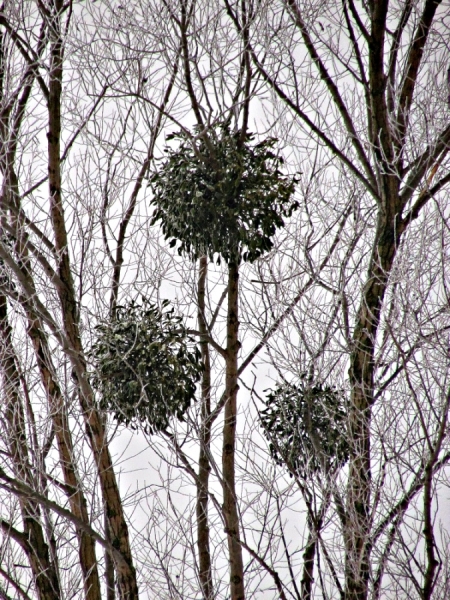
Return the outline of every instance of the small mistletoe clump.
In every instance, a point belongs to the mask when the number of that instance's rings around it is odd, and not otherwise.
[[[203,367],[200,358],[200,353],[181,322],[181,318],[174,315],[173,310],[165,310],[169,303],[164,301],[161,309],[144,300],[142,304],[132,303],[117,309],[116,319],[98,326],[98,338],[90,353],[96,366],[91,382],[99,394],[99,408],[111,412],[118,421],[134,428],[140,423],[150,433],[166,429],[172,416],[182,420],[185,412],[195,398],[196,385]]]
[[[153,216],[152,224],[160,221],[166,239],[171,239],[170,245],[174,246],[180,240],[179,253],[186,253],[193,259],[206,254],[211,260],[216,252],[228,263],[238,263],[242,260],[252,262],[273,246],[272,238],[277,228],[284,226],[284,217],[289,217],[298,206],[292,199],[295,181],[280,172],[283,158],[272,152],[277,139],[271,138],[255,145],[251,144],[253,137],[248,135],[243,142],[240,133],[232,134],[227,127],[221,126],[209,132],[208,145],[203,139],[195,150],[191,141],[182,133],[170,136],[181,140],[177,150],[167,148],[168,157],[162,167],[150,180],[154,195],[152,202],[157,208]]]
[[[298,385],[289,384],[279,385],[266,396],[266,408],[260,412],[260,420],[265,436],[269,441],[271,455],[280,466],[287,466],[290,472],[306,479],[309,473],[320,471],[328,473],[345,464],[349,455],[349,446],[346,434],[347,414],[345,408],[345,398],[342,392],[319,383],[312,386],[302,382]]]

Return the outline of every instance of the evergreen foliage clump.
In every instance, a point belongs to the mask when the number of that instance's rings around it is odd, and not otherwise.
[[[260,420],[265,436],[268,440],[271,454],[278,465],[288,467],[290,473],[306,479],[309,474],[319,471],[328,473],[345,464],[349,455],[349,446],[346,433],[347,412],[345,406],[345,395],[335,388],[318,383],[311,385],[302,381],[299,385],[289,384],[277,385],[275,390],[269,392],[266,397],[266,408],[260,411]]]
[[[151,433],[167,428],[172,417],[182,419],[191,402],[195,400],[196,384],[203,368],[199,351],[183,326],[181,317],[174,315],[173,309],[168,309],[169,301],[163,301],[161,309],[145,300],[140,304],[134,302],[118,308],[114,319],[97,326],[98,338],[91,352],[95,365],[95,370],[92,376],[92,384],[99,393],[99,408],[112,413],[117,421],[133,428],[140,424]]]
[[[284,221],[299,206],[292,198],[296,181],[279,171],[284,159],[273,151],[277,139],[270,138],[253,145],[253,137],[249,134],[243,142],[240,133],[234,134],[224,125],[208,131],[209,144],[201,139],[196,149],[184,133],[172,134],[171,138],[180,139],[178,149],[165,148],[168,156],[160,170],[151,177],[150,182],[154,195],[151,203],[156,206],[152,223],[161,222],[163,232],[172,247],[181,242],[178,252],[187,254],[193,259],[206,254],[211,260],[216,253],[226,261],[238,264],[242,260],[252,262],[273,246],[272,238],[277,228],[283,227]]]

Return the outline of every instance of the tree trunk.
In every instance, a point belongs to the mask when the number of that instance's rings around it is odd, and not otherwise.
[[[349,430],[350,452],[348,491],[347,500],[347,515],[345,531],[346,557],[345,575],[346,581],[346,600],[365,600],[367,596],[370,571],[369,562],[369,549],[371,490],[370,433],[373,398],[375,341],[380,320],[380,314],[389,276],[400,239],[401,225],[397,220],[398,212],[398,203],[388,198],[383,198],[383,206],[379,211],[376,234],[366,282],[357,316],[353,337],[353,350],[350,357],[349,377],[351,386],[351,393],[349,411]]]
[[[15,354],[11,338],[11,328],[8,321],[6,297],[0,295],[0,337],[2,349],[2,364],[5,401],[5,419],[8,429],[7,434],[14,475],[18,480],[23,481],[32,488],[36,487],[33,477],[29,460],[25,426],[25,418],[20,393],[20,381]],[[24,538],[27,542],[23,546],[28,558],[38,594],[39,600],[59,600],[60,596],[59,580],[55,567],[50,558],[49,546],[46,542],[41,522],[39,505],[35,501],[19,498],[24,528]]]
[[[231,600],[244,600],[244,586],[242,548],[240,543],[239,522],[235,486],[235,450],[238,380],[237,362],[240,345],[238,337],[238,280],[239,276],[238,265],[230,262],[228,276],[227,344],[226,375],[226,387],[225,392],[226,398],[224,416],[222,464],[223,470],[223,495],[224,499],[223,510],[228,540],[230,571],[230,592]]]
[[[202,376],[201,399],[200,447],[199,460],[199,468],[197,484],[197,503],[196,507],[197,521],[197,542],[199,561],[200,580],[204,600],[212,600],[213,596],[210,547],[210,538],[208,518],[209,477],[211,469],[209,457],[210,450],[211,430],[210,418],[211,414],[211,370],[209,350],[209,345],[205,338],[208,333],[205,314],[205,293],[208,263],[207,256],[202,256],[199,263],[198,298],[198,323],[200,334],[200,346],[204,370]]]
[[[308,536],[304,552],[303,553],[303,569],[301,583],[301,596],[302,600],[311,600],[312,587],[314,580],[314,570],[317,542],[317,538],[312,528],[312,524],[308,523],[309,529]]]
[[[28,312],[29,326],[28,332],[33,344],[43,386],[47,394],[51,416],[59,453],[61,469],[63,474],[70,506],[72,513],[85,523],[89,525],[89,518],[86,499],[83,493],[76,468],[73,461],[73,446],[64,399],[60,389],[52,374],[53,371],[47,339],[43,334],[42,329]],[[85,532],[78,529],[77,533],[79,548],[80,565],[82,570],[86,600],[101,600],[101,591],[95,551],[95,541]]]
[[[115,569],[114,562],[109,552],[105,551],[105,573],[106,595],[106,600],[116,600],[115,577]],[[104,535],[106,540],[111,544],[111,539],[108,518],[105,510],[104,517]]]
[[[53,229],[56,249],[59,254],[58,274],[65,287],[58,289],[63,319],[64,332],[70,342],[70,354],[72,365],[80,387],[80,401],[86,424],[87,432],[95,458],[110,528],[112,544],[121,552],[124,561],[116,565],[120,595],[122,599],[133,600],[138,598],[138,589],[129,540],[128,529],[107,443],[104,427],[98,413],[94,407],[92,391],[88,381],[87,372],[79,330],[79,318],[74,285],[70,265],[67,236],[61,192],[61,166],[60,149],[63,48],[60,23],[63,6],[62,0],[54,0],[52,7],[52,19],[49,27],[51,40],[50,59],[48,111],[49,118],[48,145],[48,164],[50,199],[50,213]]]

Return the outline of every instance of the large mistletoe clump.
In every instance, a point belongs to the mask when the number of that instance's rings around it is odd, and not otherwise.
[[[187,333],[179,317],[174,315],[173,310],[168,310],[168,302],[164,301],[161,309],[144,300],[142,304],[133,302],[126,306],[118,308],[114,320],[97,326],[98,338],[91,352],[95,365],[92,381],[94,387],[99,393],[99,409],[110,411],[119,422],[135,428],[140,422],[148,432],[154,432],[166,429],[172,416],[182,420],[184,413],[195,398],[196,387],[202,368],[199,351]]]
[[[266,408],[260,412],[261,425],[268,440],[271,453],[277,464],[288,467],[290,472],[304,478],[316,471],[331,472],[343,465],[348,460],[349,448],[346,432],[347,413],[345,407],[345,397],[343,393],[334,388],[317,383],[313,385],[302,381],[298,385],[290,384],[277,385],[275,390],[268,393],[266,397]]]
[[[170,136],[181,140],[176,150],[167,147],[168,158],[158,172],[153,175],[150,181],[154,194],[152,202],[156,207],[152,223],[160,221],[166,239],[171,239],[172,246],[181,241],[179,251],[195,259],[202,255],[208,255],[211,259],[216,252],[228,263],[238,263],[242,260],[252,262],[273,246],[272,238],[277,228],[284,226],[284,218],[290,216],[298,204],[292,200],[295,181],[279,171],[284,160],[272,151],[277,140],[270,138],[253,146],[251,135],[242,141],[240,133],[232,134],[226,126],[209,130],[207,140],[200,140],[197,146],[182,133]]]

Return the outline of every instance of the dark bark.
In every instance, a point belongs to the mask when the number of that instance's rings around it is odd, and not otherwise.
[[[424,519],[424,528],[423,532],[425,544],[426,558],[426,565],[422,593],[423,600],[431,600],[436,582],[436,578],[439,565],[439,553],[436,543],[433,526],[432,506],[433,500],[433,477],[442,447],[445,438],[447,434],[449,409],[450,407],[450,389],[446,395],[446,403],[440,420],[441,426],[434,444],[433,448],[430,447],[431,455],[424,469],[423,513]]]
[[[310,525],[310,527],[306,544],[303,554],[303,569],[301,583],[301,596],[302,600],[311,600],[312,596],[312,587],[314,580],[314,570],[317,541],[317,537]]]
[[[201,411],[199,469],[197,481],[197,503],[196,507],[197,521],[197,546],[198,550],[200,579],[204,600],[213,600],[213,589],[210,548],[210,538],[208,516],[209,479],[211,468],[209,457],[210,453],[211,427],[211,370],[209,348],[208,343],[205,339],[208,335],[205,313],[205,298],[208,262],[207,256],[202,256],[199,263],[198,298],[198,324],[200,335],[200,346],[204,370],[202,375],[201,398]]]
[[[431,600],[435,581],[435,574],[439,563],[436,558],[435,545],[435,541],[433,529],[432,512],[432,497],[433,475],[433,464],[429,463],[425,470],[424,493],[424,528],[423,533],[425,541],[425,547],[427,564],[424,576],[424,583],[422,593],[422,600]]]
[[[115,571],[114,562],[109,552],[105,551],[105,573],[106,595],[106,600],[115,600],[116,596],[115,581]],[[109,527],[109,523],[105,511],[104,518],[104,525],[105,533],[104,531],[105,539],[109,542],[111,542],[110,535]]]
[[[25,422],[25,412],[22,402],[20,377],[17,359],[12,341],[12,331],[9,323],[6,296],[0,294],[0,335],[2,351],[1,368],[3,375],[5,406],[5,422],[7,426],[8,443],[15,477],[31,486],[39,485],[33,474],[33,469],[29,459],[29,452]],[[30,499],[20,498],[20,505],[24,529],[23,537],[28,543],[22,546],[28,557],[39,599],[59,598],[60,592],[57,565],[48,542],[52,543],[52,531],[49,521],[46,530],[49,535],[47,542],[44,532],[39,504]],[[11,198],[13,203],[18,196],[18,183],[14,168],[14,164],[20,127],[32,87],[34,69],[29,68],[28,77],[24,78],[25,85],[19,97],[19,91],[8,106],[3,105],[0,120],[0,131],[2,152],[0,158],[0,167],[3,177],[2,200],[6,202]],[[0,34],[0,97],[3,100],[5,64],[3,32]],[[43,49],[43,28],[38,45],[38,55]],[[15,245],[17,252],[22,255],[21,242],[17,237]],[[6,217],[2,216],[2,231],[6,224]]]
[[[25,426],[25,417],[20,392],[20,379],[14,350],[11,337],[11,328],[8,321],[6,297],[0,295],[0,336],[2,351],[1,367],[3,372],[3,377],[5,404],[4,416],[8,428],[7,435],[14,476],[31,487],[35,486],[29,457]],[[49,548],[44,536],[39,505],[31,499],[19,498],[24,530],[24,539],[28,542],[22,546],[27,555],[38,594],[39,600],[59,600],[60,594],[59,579],[54,565],[51,560]]]
[[[235,484],[235,459],[238,373],[237,362],[240,345],[238,334],[239,327],[238,314],[238,285],[239,273],[237,264],[230,263],[228,269],[228,300],[227,323],[227,343],[225,405],[224,414],[223,443],[222,463],[223,471],[223,511],[228,542],[230,569],[230,594],[231,600],[245,600],[242,549],[240,542],[239,521]]]
[[[353,334],[353,350],[350,357],[349,377],[351,386],[351,393],[349,409],[349,432],[350,450],[349,477],[347,499],[347,512],[349,516],[345,530],[346,556],[346,599],[363,600],[367,598],[370,571],[369,562],[369,548],[371,493],[371,477],[370,432],[374,384],[374,359],[376,338],[382,305],[393,263],[400,239],[400,225],[397,218],[398,213],[395,199],[386,198],[379,212],[376,234],[371,259]]]
[[[87,504],[73,459],[73,446],[64,399],[58,384],[52,374],[53,370],[47,338],[43,335],[43,330],[27,310],[29,322],[28,332],[33,344],[42,383],[47,394],[51,416],[59,453],[60,463],[69,500],[70,507],[73,514],[85,523],[89,525],[89,518]],[[79,548],[80,567],[82,571],[86,600],[101,600],[101,593],[94,540],[85,532],[77,528],[77,533]]]
[[[50,199],[50,213],[55,241],[55,246],[59,256],[58,267],[58,275],[65,286],[58,289],[65,334],[70,344],[70,354],[74,371],[80,386],[80,402],[86,424],[88,437],[94,454],[111,534],[111,542],[121,553],[124,560],[117,564],[118,586],[121,598],[132,600],[138,598],[138,589],[129,540],[128,529],[107,443],[104,427],[98,412],[94,408],[92,391],[88,382],[83,350],[79,330],[79,320],[77,303],[68,250],[68,243],[61,192],[61,163],[60,154],[61,108],[63,61],[63,44],[60,31],[60,22],[63,4],[60,0],[53,0],[51,22],[49,26],[51,43],[50,52],[49,87],[48,112],[49,117],[48,146],[48,164]]]
[[[23,307],[28,317],[28,333],[32,341],[43,387],[46,392],[49,403],[49,411],[57,441],[61,467],[67,488],[70,505],[73,513],[87,523],[89,522],[86,500],[81,490],[75,466],[72,459],[73,453],[72,442],[64,400],[60,389],[53,376],[54,370],[47,339],[36,317],[31,303],[25,303]],[[11,214],[10,223],[15,239],[15,249],[20,257],[19,265],[23,275],[29,282],[31,288],[34,289],[27,249],[28,238],[26,232],[26,224],[18,217],[20,205],[17,178],[14,167],[15,154],[17,143],[17,129],[20,124],[20,114],[24,109],[29,96],[30,83],[22,95],[17,114],[2,121],[2,140],[8,140],[8,132],[13,131],[12,139],[8,145],[5,141],[3,146],[9,148],[1,167],[5,177],[5,183],[3,189],[3,198],[8,201],[9,205],[17,208],[17,213]],[[99,600],[101,596],[100,585],[98,575],[94,541],[87,534],[77,530],[79,543],[80,565],[83,573],[85,588],[85,597],[89,600]],[[3,227],[7,225],[4,220]]]
[[[371,16],[371,33],[369,41],[369,84],[371,103],[370,109],[371,121],[367,126],[373,133],[372,143],[378,166],[378,212],[377,225],[371,258],[354,329],[349,374],[351,389],[349,412],[349,436],[351,448],[347,502],[347,510],[350,517],[345,528],[346,560],[346,600],[363,600],[367,598],[370,573],[370,549],[369,545],[371,498],[371,466],[370,429],[374,395],[375,347],[383,302],[390,275],[402,234],[408,225],[401,220],[403,206],[400,197],[400,174],[402,170],[402,147],[404,136],[399,140],[397,133],[391,127],[386,99],[386,77],[384,71],[384,51],[387,11],[387,2],[378,2],[373,4]]]
[[[301,584],[301,600],[311,600],[313,597],[314,571],[317,557],[319,538],[322,527],[324,516],[326,514],[330,501],[330,495],[327,495],[323,500],[322,504],[317,513],[315,513],[314,506],[310,498],[307,497],[307,489],[302,482],[300,488],[304,496],[308,511],[307,521],[308,533],[307,541],[303,553],[303,566]],[[317,567],[320,575],[320,564]],[[333,577],[336,579],[334,572]],[[295,475],[295,471],[291,471]]]

